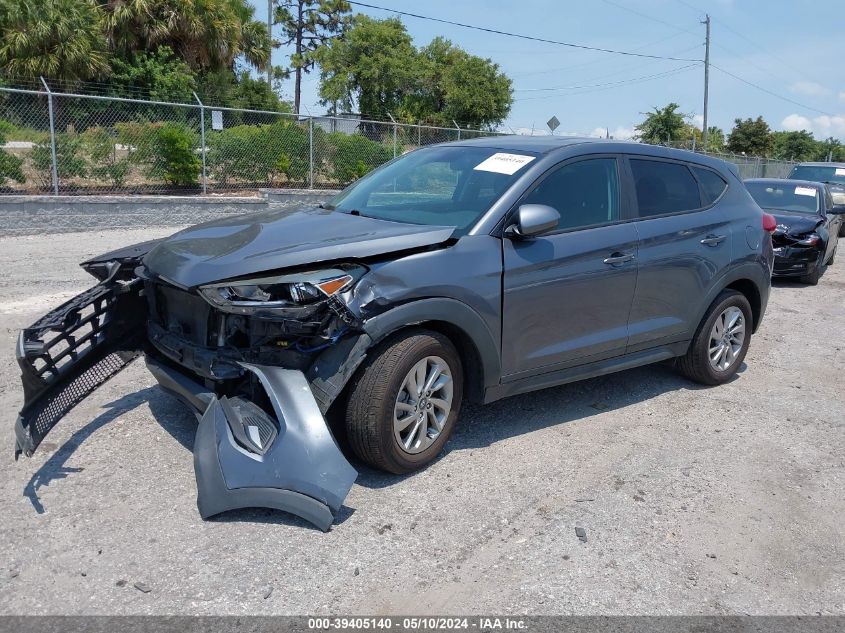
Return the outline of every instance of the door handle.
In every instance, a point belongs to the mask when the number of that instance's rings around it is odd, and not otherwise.
[[[634,255],[632,253],[628,253],[614,252],[608,257],[603,260],[603,263],[610,265],[615,265],[624,263],[630,261],[634,259]]]
[[[709,246],[716,246],[726,239],[727,235],[709,235],[700,241],[701,244]]]

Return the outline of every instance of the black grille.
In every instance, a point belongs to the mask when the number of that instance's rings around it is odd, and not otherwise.
[[[788,246],[794,243],[795,240],[786,236],[786,234],[782,233],[776,233],[772,235],[772,243],[775,248],[779,247]]]

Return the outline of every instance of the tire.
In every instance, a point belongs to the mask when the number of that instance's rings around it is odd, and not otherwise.
[[[359,458],[373,467],[396,474],[404,474],[424,467],[438,455],[447,441],[455,425],[462,401],[463,373],[459,355],[450,340],[437,332],[416,329],[404,331],[379,345],[370,355],[353,379],[346,408],[346,430],[350,447]],[[418,396],[407,386],[417,382],[410,373],[420,367],[425,367],[426,379],[430,379],[442,362],[446,364],[431,393],[431,405],[425,395]],[[400,428],[405,421],[405,429],[395,428],[394,415]],[[422,419],[418,409],[410,410],[411,406],[422,408]],[[449,402],[448,414],[442,404]]]
[[[750,342],[753,319],[750,305],[746,297],[737,291],[726,290],[718,295],[705,314],[693,338],[686,354],[678,359],[677,367],[681,374],[693,381],[707,385],[717,385],[726,382],[732,378],[745,358]],[[722,362],[719,367],[715,367],[710,358],[711,335],[714,331],[714,325],[732,308],[741,311],[743,330],[742,342],[737,346],[731,344],[731,350],[723,357],[718,357]]]
[[[821,254],[813,272],[800,278],[800,281],[808,285],[814,286],[818,284],[823,273],[826,267],[823,263],[824,254]]]

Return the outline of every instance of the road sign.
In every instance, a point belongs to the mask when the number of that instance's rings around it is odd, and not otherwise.
[[[212,130],[223,130],[223,114],[221,110],[212,110]]]
[[[547,125],[552,132],[553,132],[559,127],[560,123],[556,116],[552,116],[552,118],[547,121]]]

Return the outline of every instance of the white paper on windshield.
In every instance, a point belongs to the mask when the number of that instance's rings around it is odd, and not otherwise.
[[[474,167],[474,170],[478,170],[511,175],[527,164],[534,160],[535,157],[530,156],[506,153],[496,153]]]
[[[836,168],[835,171],[835,175],[838,176],[845,176],[845,168]]]
[[[795,195],[800,195],[816,197],[816,190],[813,188],[798,186],[796,186],[794,191]]]

